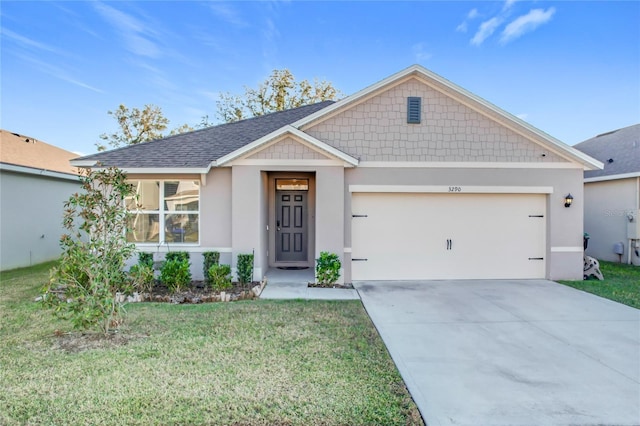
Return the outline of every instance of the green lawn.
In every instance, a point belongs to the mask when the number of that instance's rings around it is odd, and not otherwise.
[[[118,425],[125,424],[346,425],[368,424],[391,425],[423,424],[418,411],[375,329],[358,301],[254,301],[197,305],[142,304],[128,305],[127,321],[121,333],[108,340],[92,335],[73,334],[68,323],[56,320],[34,301],[52,263],[0,274],[0,424],[66,424]]]
[[[558,281],[561,283],[582,290],[640,309],[640,267],[631,265],[600,261],[600,269],[604,276],[603,282],[593,278],[585,281]]]

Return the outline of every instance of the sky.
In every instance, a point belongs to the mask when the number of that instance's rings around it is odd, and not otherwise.
[[[82,154],[93,153],[100,134],[117,131],[117,123],[107,112],[123,104],[132,108],[152,104],[160,107],[174,129],[182,124],[197,125],[204,115],[216,122],[216,103],[221,93],[242,94],[245,86],[254,87],[276,69],[288,68],[297,79],[328,80],[345,95],[352,94],[414,64],[420,64],[571,146],[601,133],[640,123],[640,1],[388,1],[5,1],[0,2],[0,127]]]

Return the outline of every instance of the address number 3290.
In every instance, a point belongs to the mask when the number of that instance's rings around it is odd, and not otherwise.
[[[448,192],[462,192],[462,188],[459,186],[449,186]]]

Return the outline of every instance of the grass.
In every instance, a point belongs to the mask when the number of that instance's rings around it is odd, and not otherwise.
[[[618,302],[640,309],[640,267],[636,266],[604,261],[600,261],[600,269],[605,279],[601,281],[592,278],[588,280],[580,281],[559,281],[560,283]]]
[[[70,324],[56,319],[32,301],[47,278],[51,263],[0,274],[0,424],[90,424],[97,425],[134,424],[336,425],[379,424],[390,425],[423,424],[418,411],[375,329],[358,301],[254,301],[195,305],[145,304],[128,305],[127,321],[122,332],[110,339],[71,332]]]

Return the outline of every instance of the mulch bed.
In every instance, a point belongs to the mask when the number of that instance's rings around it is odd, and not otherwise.
[[[254,281],[243,285],[237,282],[232,283],[232,287],[230,289],[220,292],[213,290],[202,281],[193,281],[190,286],[181,291],[173,293],[164,285],[160,283],[156,283],[149,293],[135,294],[126,297],[126,302],[159,302],[179,304],[189,304],[206,303],[226,301],[249,300],[257,298],[258,295],[253,290],[257,286],[261,289],[261,282]]]
[[[348,283],[342,284],[329,284],[311,283],[311,282],[307,284],[309,288],[327,288],[348,289],[352,289],[354,288],[352,284]]]

